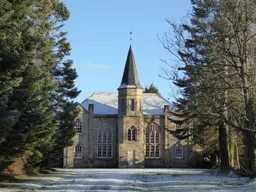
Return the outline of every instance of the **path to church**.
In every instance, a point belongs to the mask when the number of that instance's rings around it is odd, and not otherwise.
[[[229,191],[227,192],[236,191],[256,191],[256,182],[251,181],[245,177],[238,177],[232,174],[226,175],[220,174],[213,170],[191,169],[58,169],[58,172],[54,174],[44,175],[24,179],[22,182],[15,183],[5,182],[0,183],[0,192],[19,192],[26,191],[35,192],[66,191],[71,192],[76,191],[80,192],[91,191],[177,191],[181,192],[186,191],[207,191],[222,192]]]

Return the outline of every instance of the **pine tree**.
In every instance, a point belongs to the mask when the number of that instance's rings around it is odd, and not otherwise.
[[[6,0],[0,1],[0,101],[0,148],[3,148],[9,137],[13,131],[13,126],[18,122],[21,112],[17,107],[10,106],[10,101],[14,91],[20,84],[22,81],[22,74],[24,70],[28,63],[28,61],[31,56],[31,48],[29,42],[24,43],[24,39],[26,38],[28,29],[30,28],[30,24],[25,16],[30,13],[28,7],[31,7],[31,1],[29,0],[11,2]],[[8,165],[8,156],[5,152],[5,150],[0,150],[0,170],[4,168]],[[9,148],[7,152],[11,152],[15,149]]]
[[[207,146],[204,138],[208,138],[209,135],[215,136],[211,147],[205,150],[209,152],[215,153],[218,140],[219,142],[219,150],[221,158],[221,170],[228,170],[229,166],[227,136],[227,127],[222,117],[224,112],[223,113],[224,103],[223,96],[225,92],[222,88],[223,84],[216,77],[216,73],[223,74],[223,68],[218,67],[215,72],[212,68],[216,68],[214,61],[217,59],[214,55],[215,51],[210,44],[216,38],[212,34],[211,26],[219,12],[218,9],[217,1],[194,1],[192,0],[193,12],[191,16],[190,24],[183,24],[179,26],[175,24],[171,24],[176,34],[176,42],[165,45],[166,48],[176,55],[183,65],[179,70],[184,72],[182,76],[177,75],[175,76],[174,83],[181,88],[183,97],[177,100],[178,113],[173,114],[177,116],[182,117],[187,124],[193,124],[193,129],[187,130],[191,126],[187,126],[186,130],[177,130],[178,134],[182,133],[184,138],[187,132],[189,137],[192,133],[195,142],[199,142],[203,146]],[[211,130],[215,130],[217,126],[220,133]],[[172,52],[174,47],[175,48],[174,52]]]
[[[155,93],[159,94],[159,91],[157,87],[152,83],[151,83],[149,87],[145,87],[144,93]]]
[[[75,120],[77,117],[79,111],[78,108],[78,103],[71,101],[78,96],[80,92],[74,86],[74,81],[77,76],[76,70],[72,68],[72,60],[68,60],[63,62],[63,66],[55,70],[55,76],[57,77],[59,84],[59,88],[56,96],[58,101],[56,105],[57,109],[56,114],[56,118],[59,123],[59,127],[55,135],[55,143],[53,147],[53,161],[62,167],[63,157],[63,149],[73,144],[73,137],[75,134],[74,130],[75,124]]]
[[[56,41],[55,48],[58,58],[57,62],[52,71],[58,88],[56,90],[52,95],[53,102],[56,104],[54,105],[55,111],[55,119],[58,123],[58,128],[54,136],[55,140],[50,151],[53,156],[54,161],[60,166],[62,166],[63,151],[64,147],[72,145],[73,141],[75,122],[79,111],[78,108],[78,103],[73,100],[78,96],[80,92],[75,86],[75,80],[77,77],[76,69],[72,68],[73,61],[65,58],[70,54],[71,49],[70,44],[66,39],[67,32],[60,31],[56,37]],[[63,18],[62,22],[68,19],[69,13],[64,4],[59,3],[58,8],[59,12],[57,12],[61,18]]]
[[[66,56],[70,54],[71,49],[66,37],[67,33],[60,30],[63,26],[63,22],[69,18],[69,12],[64,4],[56,0],[52,0],[52,7],[49,7],[49,11],[55,10],[54,15],[50,16],[56,19],[51,19],[49,26],[54,25],[53,29],[55,32],[53,36],[53,48],[55,55],[51,69],[51,74],[55,83],[56,87],[50,94],[50,98],[53,105],[54,115],[54,120],[59,123],[56,130],[57,131],[53,133],[53,137],[50,144],[39,147],[39,151],[43,153],[42,163],[45,167],[49,162],[49,153],[54,152],[56,159],[60,161],[62,157],[63,148],[72,144],[72,139],[74,135],[74,130],[75,120],[77,116],[78,112],[77,103],[73,101],[77,96],[80,92],[75,87],[74,82],[77,77],[77,73],[72,67],[72,60],[66,60]],[[46,5],[42,3],[42,7]]]
[[[256,176],[255,155],[255,105],[255,96],[256,79],[254,62],[255,54],[255,32],[254,28],[255,22],[255,2],[251,0],[239,1],[228,0],[218,1],[192,1],[199,9],[192,9],[201,16],[205,14],[209,17],[191,20],[192,26],[190,25],[183,25],[181,31],[174,25],[178,38],[175,40],[186,40],[178,45],[178,55],[181,62],[187,66],[180,68],[185,70],[185,76],[179,77],[174,81],[178,86],[183,88],[183,92],[184,98],[180,99],[178,104],[185,118],[191,119],[195,118],[200,123],[204,121],[209,124],[218,125],[219,142],[222,161],[225,165],[234,160],[234,146],[238,149],[243,149],[244,153],[236,154],[236,163],[246,175]],[[233,139],[235,133],[235,138],[244,142],[242,143],[230,141],[229,146],[227,139]],[[192,36],[188,38],[182,35],[184,28],[186,32]],[[172,43],[165,47],[172,52]],[[228,161],[227,149],[233,150],[228,152],[232,161]],[[198,30],[203,33],[197,37]]]
[[[29,157],[29,162],[30,166],[38,166],[43,165],[48,156],[48,153],[56,144],[55,136],[57,135],[64,145],[69,145],[73,134],[73,126],[77,110],[76,105],[72,100],[80,93],[74,87],[74,81],[77,76],[75,70],[71,68],[72,61],[63,62],[64,57],[70,53],[70,46],[65,37],[66,33],[62,33],[63,22],[68,19],[69,13],[65,5],[57,0],[45,1],[47,0],[34,1],[30,0],[16,1],[9,1],[5,0],[0,2],[0,39],[1,75],[0,73],[1,88],[0,97],[2,98],[0,112],[6,115],[1,117],[0,148],[0,169],[5,169],[14,157],[20,156],[26,153]],[[66,130],[60,129],[58,116],[64,119]],[[56,74],[57,69],[61,72]],[[59,115],[60,112],[65,115]]]

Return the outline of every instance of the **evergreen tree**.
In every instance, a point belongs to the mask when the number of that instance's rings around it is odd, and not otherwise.
[[[47,44],[47,39],[45,36],[45,28],[39,28],[36,23],[41,19],[42,15],[37,14],[39,6],[36,9],[36,4],[33,4],[33,1],[16,1],[9,3],[10,10],[15,13],[12,18],[11,23],[18,23],[22,25],[19,30],[20,42],[15,42],[18,50],[23,52],[19,55],[13,55],[14,50],[7,50],[10,55],[19,63],[24,63],[24,65],[19,67],[19,73],[16,73],[17,77],[21,78],[20,84],[18,86],[14,87],[8,101],[8,108],[11,110],[16,110],[20,112],[20,115],[18,120],[13,126],[0,146],[0,151],[5,158],[4,162],[8,162],[14,157],[22,155],[26,152],[30,155],[32,155],[35,148],[45,143],[50,140],[50,137],[54,131],[53,112],[51,105],[50,98],[48,93],[54,88],[52,76],[49,71],[50,66],[46,59],[42,58],[41,50],[46,50],[51,51],[52,47]],[[11,75],[15,75],[14,71],[10,71]],[[19,23],[19,18],[21,18],[23,22]]]
[[[237,158],[237,164],[245,174],[256,176],[255,155],[255,136],[255,91],[256,81],[254,60],[255,56],[255,32],[254,28],[255,22],[255,2],[251,0],[239,1],[224,0],[222,1],[213,0],[211,1],[191,1],[198,9],[192,9],[201,17],[192,17],[191,25],[183,25],[181,31],[177,26],[173,25],[179,42],[175,44],[178,48],[178,55],[181,62],[187,66],[180,68],[185,70],[185,75],[176,79],[175,82],[178,86],[183,88],[183,92],[184,98],[180,99],[178,104],[183,113],[184,117],[188,119],[195,119],[200,123],[205,122],[213,125],[218,126],[219,143],[220,149],[222,168],[227,166],[230,161],[227,152],[233,158],[231,151],[234,147],[245,150],[241,153],[238,149],[237,151],[241,154],[236,154]],[[233,144],[227,142],[228,138],[232,139],[235,133],[237,139],[243,141],[243,145],[237,146],[233,141]],[[173,44],[165,47],[172,52]],[[188,38],[184,36],[184,28],[186,33],[192,35]],[[203,18],[201,16],[206,14],[208,16]],[[195,35],[199,31],[201,35]]]
[[[62,32],[63,22],[68,19],[69,13],[65,5],[57,0],[47,0],[34,1],[30,0],[14,1],[9,1],[5,0],[0,2],[0,55],[1,61],[0,88],[0,113],[5,115],[0,117],[0,169],[6,168],[13,158],[24,154],[25,152],[29,157],[29,165],[34,166],[41,165],[48,156],[48,152],[56,145],[56,138],[60,140],[64,146],[69,145],[73,134],[74,121],[77,113],[76,103],[72,101],[79,93],[74,86],[74,81],[77,76],[75,70],[71,68],[72,62],[70,60],[63,62],[63,60],[70,52],[70,46],[65,37],[66,33]],[[58,125],[58,122],[65,122],[65,126]]]
[[[25,16],[30,13],[28,7],[31,7],[31,1],[29,0],[11,2],[6,0],[0,1],[0,148],[3,148],[9,136],[13,130],[13,126],[18,122],[19,117],[21,113],[17,107],[10,106],[10,100],[13,94],[14,89],[16,89],[20,84],[22,80],[22,74],[29,61],[31,57],[31,44],[26,40],[27,36],[27,32],[30,27],[30,24]],[[8,165],[8,156],[5,152],[5,150],[0,150],[0,169],[1,169]],[[15,149],[9,148],[8,151],[9,152]]]
[[[211,26],[219,12],[218,9],[217,1],[206,1],[204,2],[192,0],[193,12],[191,16],[190,24],[185,24],[178,26],[176,24],[172,24],[174,31],[176,31],[175,47],[170,47],[176,49],[177,53],[174,53],[183,64],[183,66],[178,69],[184,72],[182,76],[175,75],[174,83],[181,88],[183,97],[178,99],[177,106],[179,110],[174,114],[183,118],[186,124],[193,124],[193,130],[186,130],[192,126],[186,126],[185,130],[177,130],[178,134],[179,135],[188,133],[187,137],[193,134],[194,142],[200,142],[201,146],[208,146],[205,150],[208,153],[220,152],[221,160],[221,170],[228,170],[229,166],[227,138],[227,127],[223,119],[223,110],[224,106],[223,96],[225,92],[222,88],[223,84],[216,75],[218,73],[223,75],[223,68],[219,67],[213,72],[212,68],[216,68],[214,61],[219,58],[213,56],[215,52],[210,43],[216,38],[212,34]],[[208,141],[204,139],[211,135],[213,139],[209,149]],[[171,43],[165,46],[168,50],[171,50],[169,45],[175,45]],[[217,143],[219,140],[219,149],[216,149]],[[216,130],[216,126],[220,132],[213,131],[211,130]],[[224,63],[219,59],[220,63]]]
[[[45,145],[39,148],[44,155],[42,163],[45,165],[47,165],[49,158],[49,152],[54,152],[56,160],[62,160],[63,148],[72,144],[72,139],[74,135],[74,130],[75,120],[77,116],[78,112],[77,103],[73,101],[77,96],[80,92],[75,87],[74,82],[77,77],[77,73],[72,67],[72,60],[65,60],[65,57],[69,55],[71,50],[70,44],[67,40],[66,35],[67,33],[60,30],[63,26],[63,22],[69,18],[69,12],[63,3],[55,0],[52,0],[52,7],[49,11],[53,9],[55,10],[54,15],[51,15],[50,26],[54,23],[54,30],[55,32],[53,36],[54,43],[53,49],[55,54],[55,59],[51,69],[51,73],[53,76],[56,87],[50,94],[52,103],[54,108],[54,120],[58,122],[58,126],[50,145]]]
[[[145,93],[155,93],[159,94],[159,91],[157,87],[152,83],[151,83],[149,87],[145,87],[144,92]]]
[[[76,70],[72,68],[72,60],[68,60],[63,62],[63,66],[55,70],[55,75],[58,79],[59,87],[56,97],[58,102],[56,104],[56,118],[59,123],[59,127],[55,135],[55,143],[53,147],[53,153],[54,157],[53,158],[56,163],[62,166],[63,160],[63,149],[73,144],[73,140],[72,139],[75,134],[74,130],[75,124],[75,120],[77,117],[79,111],[78,108],[78,103],[72,101],[72,99],[76,98],[80,92],[74,86],[74,81],[77,76]]]

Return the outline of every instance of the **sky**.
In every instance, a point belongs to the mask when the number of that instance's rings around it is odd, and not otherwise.
[[[164,49],[158,37],[162,38],[165,32],[170,32],[172,28],[167,24],[166,19],[179,22],[191,9],[190,0],[163,0],[159,1],[153,0],[84,0],[63,0],[70,12],[70,18],[65,24],[64,30],[68,32],[67,37],[71,44],[72,50],[71,55],[68,57],[73,60],[73,67],[76,68],[78,75],[76,82],[76,86],[81,92],[76,101],[81,102],[95,92],[116,92],[121,82],[126,59],[129,47],[131,42],[141,85],[144,88],[152,83],[154,83],[162,96],[170,101],[174,101],[176,90],[174,85],[170,82],[160,77],[163,73],[163,69],[168,69],[167,65],[160,60],[169,60],[172,66],[173,56]],[[132,40],[130,43],[130,32],[132,32]]]

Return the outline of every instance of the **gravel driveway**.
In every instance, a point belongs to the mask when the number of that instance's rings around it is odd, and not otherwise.
[[[245,177],[239,177],[232,174],[224,175],[212,170],[192,169],[58,169],[57,173],[53,174],[41,175],[27,178],[15,183],[5,182],[0,183],[0,192],[19,192],[26,191],[41,192],[66,191],[71,192],[76,191],[80,192],[91,191],[165,191],[177,191],[181,192],[186,191],[203,191],[207,192],[211,191],[213,192],[249,191],[256,191],[256,182],[251,181]]]

